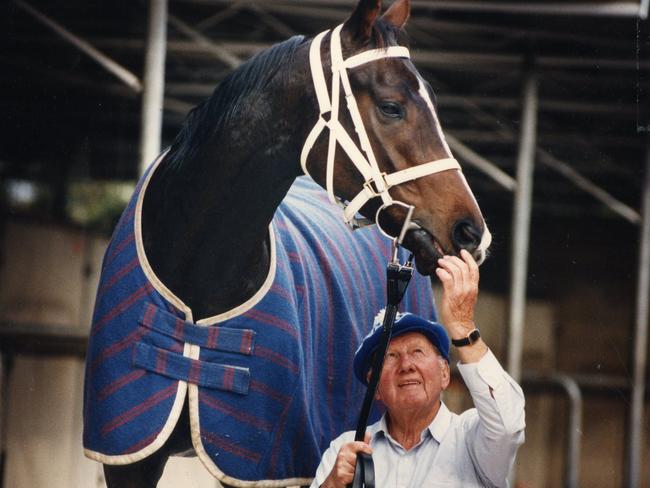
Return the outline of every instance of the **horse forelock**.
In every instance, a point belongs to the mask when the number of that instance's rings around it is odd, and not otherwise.
[[[409,47],[409,39],[405,31],[388,23],[380,18],[373,24],[371,36],[373,42],[377,48],[383,48],[396,45],[400,45]]]

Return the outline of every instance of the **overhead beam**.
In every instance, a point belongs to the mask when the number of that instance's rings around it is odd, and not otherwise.
[[[523,4],[516,2],[453,1],[411,0],[412,8],[417,9],[456,11],[485,12],[511,14],[544,15],[578,16],[593,17],[622,17],[643,18],[644,10],[643,2],[628,1],[622,2],[575,2],[565,3],[527,2]],[[352,0],[279,0],[278,3],[291,4],[298,3],[302,4],[332,7],[342,7],[351,8],[354,3]],[[204,4],[215,4],[232,3],[233,0],[181,0],[189,3]]]
[[[215,42],[177,17],[170,15],[169,20],[170,24],[179,31],[191,39],[196,46],[201,48],[221,61],[233,69],[241,65],[243,61],[226,46],[222,43]]]
[[[424,1],[413,0],[413,7],[425,6],[432,10],[483,12],[511,14],[568,16],[602,17],[639,17],[641,13],[639,2],[632,1],[624,2],[559,2],[555,3],[539,2],[492,2],[470,1]]]
[[[105,69],[122,81],[134,91],[139,94],[143,89],[142,84],[137,76],[101,52],[91,44],[68,30],[60,24],[33,7],[23,0],[13,0],[15,5],[27,13],[78,49],[83,52]]]
[[[599,114],[624,117],[634,116],[637,112],[637,105],[619,103],[610,103],[599,101],[591,101],[577,102],[573,100],[551,99],[539,101],[539,108],[540,112]],[[521,102],[514,98],[483,96],[438,94],[437,99],[440,107],[463,107],[468,101],[477,105],[492,108],[507,110],[518,110]],[[215,79],[215,83],[181,82],[175,82],[167,83],[167,92],[174,95],[183,96],[203,97],[211,95],[219,81]]]
[[[449,130],[461,140],[481,144],[486,144],[511,145],[516,142],[517,138],[514,134],[506,135],[501,133],[496,140],[493,130],[483,128],[479,129],[474,128],[470,129],[450,129]],[[584,134],[573,132],[562,132],[545,129],[544,132],[540,132],[538,138],[540,145],[550,145],[576,147],[576,141],[584,138]],[[591,146],[599,148],[608,147],[615,147],[621,149],[624,145],[626,149],[643,149],[644,145],[643,141],[632,135],[627,136],[617,135],[606,136],[602,136],[590,143]],[[440,102],[439,106],[444,110],[446,115],[450,115],[450,109]]]
[[[271,28],[280,35],[286,37],[293,37],[296,33],[292,28],[269,13],[268,8],[268,4],[272,2],[266,2],[262,5],[255,3],[251,3],[247,5],[247,8],[257,14],[261,21]]]
[[[632,223],[638,224],[640,221],[640,215],[636,210],[621,202],[604,190],[596,185],[573,169],[570,165],[562,161],[543,149],[537,148],[536,150],[537,156],[542,163],[559,172],[570,181],[605,205],[617,214]],[[476,105],[468,101],[464,104],[470,113],[475,114],[478,119],[485,121],[492,121],[496,128],[495,133],[503,136],[509,138],[513,136],[514,130],[506,125],[503,121],[486,112]]]
[[[539,110],[547,112],[594,114],[606,114],[614,116],[627,117],[636,115],[638,107],[634,104],[616,103],[608,103],[601,100],[597,101],[589,101],[577,102],[573,100],[549,99],[544,99],[539,101]],[[520,102],[514,98],[506,97],[479,96],[471,95],[455,95],[441,94],[437,96],[438,103],[442,106],[462,106],[467,100],[481,106],[486,106],[492,108],[510,110],[516,110],[520,108]]]
[[[215,26],[233,16],[237,14],[244,6],[246,2],[241,0],[237,0],[228,7],[214,14],[195,24],[195,28],[200,31],[203,31],[207,29]]]
[[[560,174],[570,181],[577,187],[594,197],[629,222],[636,225],[640,223],[641,219],[639,213],[635,210],[621,202],[563,162],[556,158],[546,151],[538,149],[536,154],[540,161]]]
[[[433,68],[449,66],[475,70],[481,69],[490,72],[502,72],[504,68],[510,68],[517,72],[522,67],[523,55],[513,55],[489,54],[465,51],[451,53],[441,50],[419,49],[411,52],[411,57],[418,68],[429,67]],[[595,58],[551,56],[539,56],[536,66],[544,71],[556,68],[594,69],[600,72],[606,69],[621,70],[650,70],[650,61],[645,60],[604,58]],[[273,45],[268,42],[252,42],[218,41],[218,46],[222,49],[236,56],[249,57]],[[214,54],[213,48],[203,43],[169,40],[168,47],[169,52],[186,53],[191,53],[199,55]],[[96,39],[95,44],[101,46],[137,50],[142,50],[142,41],[134,39]],[[210,43],[217,45],[217,41],[210,40],[203,36]]]
[[[514,191],[517,185],[516,180],[502,170],[495,164],[477,153],[464,144],[454,136],[446,132],[445,137],[450,147],[455,155],[487,175],[500,185],[509,191]]]

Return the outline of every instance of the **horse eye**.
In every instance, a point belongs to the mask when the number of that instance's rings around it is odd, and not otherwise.
[[[393,102],[381,102],[378,107],[381,113],[385,116],[391,118],[403,118],[404,114],[403,107],[399,103]]]

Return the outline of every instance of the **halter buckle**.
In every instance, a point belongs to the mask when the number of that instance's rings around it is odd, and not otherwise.
[[[379,174],[386,190],[381,190],[379,189],[375,178],[371,178],[363,183],[363,187],[367,194],[372,197],[379,197],[383,192],[388,190],[389,188],[386,182],[387,172],[380,172]]]

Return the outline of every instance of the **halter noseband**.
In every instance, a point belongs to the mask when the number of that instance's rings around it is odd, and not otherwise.
[[[388,190],[393,186],[438,172],[454,169],[460,170],[460,164],[453,158],[445,158],[417,165],[389,174],[380,171],[373,152],[355,99],[350,86],[347,70],[369,62],[391,57],[410,58],[407,47],[399,46],[368,50],[343,60],[340,36],[341,24],[332,31],[330,42],[330,49],[332,74],[331,101],[326,83],[321,58],[321,41],[329,31],[322,32],[314,38],[310,47],[310,67],[320,111],[318,120],[306,139],[301,152],[301,165],[305,174],[309,174],[306,165],[308,156],[318,137],[326,126],[329,130],[329,140],[326,171],[326,187],[330,201],[338,203],[343,207],[344,221],[353,228],[373,223],[369,221],[361,221],[354,216],[371,198],[380,197],[383,202],[377,212],[376,221],[381,210],[396,203],[409,206],[393,199]],[[337,141],[364,178],[363,187],[355,197],[346,204],[338,200],[333,191],[334,159]],[[347,106],[360,142],[360,150],[339,121],[339,100],[342,83]],[[330,113],[329,120],[325,120],[324,115]]]

